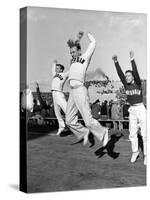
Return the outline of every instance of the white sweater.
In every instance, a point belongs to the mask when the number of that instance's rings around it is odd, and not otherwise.
[[[89,33],[88,32],[88,37],[90,41],[90,43],[85,53],[75,59],[74,58],[70,67],[69,74],[69,79],[71,84],[71,80],[77,80],[83,83],[84,83],[85,79],[85,75],[90,62],[92,56],[94,52],[96,45],[96,41],[93,36]]]
[[[57,64],[53,63],[52,68],[52,74],[53,78],[52,79],[52,88],[51,89],[53,90],[62,92],[63,90],[63,88],[64,84],[68,77],[69,73],[69,71],[68,71],[64,73],[56,73],[55,71],[56,65]]]

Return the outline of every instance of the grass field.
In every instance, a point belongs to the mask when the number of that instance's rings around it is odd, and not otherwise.
[[[81,142],[76,144],[77,138],[73,135],[69,135],[62,137],[51,135],[49,135],[45,132],[29,132],[29,135],[27,145],[27,176],[28,192],[44,192],[61,191],[90,189],[113,188],[123,187],[142,186],[146,186],[146,168],[143,164],[143,157],[141,153],[139,158],[135,164],[130,163],[131,150],[130,143],[127,138],[128,138],[127,133],[123,131],[123,135],[114,131],[110,131],[108,135],[111,135],[108,145],[105,149],[101,148],[101,145],[96,139],[95,144],[91,149],[88,143],[85,147]],[[51,131],[52,134],[56,133],[55,131]]]

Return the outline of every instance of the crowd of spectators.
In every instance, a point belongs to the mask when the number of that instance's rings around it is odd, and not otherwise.
[[[115,99],[116,100],[110,100],[109,102],[106,100],[102,102],[98,101],[100,100],[98,98],[96,101],[91,104],[91,108],[93,117],[97,119],[112,119],[116,120],[121,119],[128,119],[129,114],[128,111],[129,106],[125,101],[122,105],[119,100]]]
[[[96,119],[104,119],[102,120],[109,119],[115,119],[113,120],[122,119],[128,119],[129,114],[128,111],[129,106],[124,100],[123,104],[120,100],[109,100],[111,101],[104,100],[102,103],[98,98],[97,100],[91,103],[90,104],[92,112],[93,117]],[[33,98],[34,96],[33,103],[33,111],[27,113],[28,117],[32,117],[33,118],[39,116],[41,116],[41,118],[55,118],[55,115],[53,102],[51,93],[44,94],[40,92],[40,89],[38,83],[36,83],[36,92],[33,93]],[[117,99],[125,99],[124,96],[124,92],[123,88],[119,86],[119,89],[117,88],[118,86],[114,85],[115,82],[108,80],[110,79],[105,79],[107,80],[101,81],[95,80],[86,82],[87,88],[90,86],[94,85],[95,87],[102,88],[102,89],[101,93],[105,93],[105,89],[107,93],[108,93],[114,92],[114,88],[116,94],[119,98]],[[145,98],[144,99],[144,104],[146,101],[146,88],[145,90],[146,81],[143,81],[143,93]],[[21,110],[21,116],[24,116],[25,114],[24,110]],[[66,99],[68,99],[68,93],[66,93]],[[81,117],[80,113],[79,112],[78,115],[80,119]]]
[[[98,99],[92,103],[90,103],[92,114],[93,117],[98,120],[100,119],[103,120],[118,120],[123,119],[127,120],[129,115],[128,111],[129,105],[126,103],[121,103],[121,101],[117,100],[118,99],[108,101],[106,100],[102,102]],[[55,115],[53,102],[52,98],[53,97],[49,98],[49,101],[42,97],[38,83],[37,84],[36,91],[36,95],[33,96],[35,97],[33,100],[33,108],[32,112],[29,112],[28,110],[27,114],[28,118],[32,120],[28,121],[34,123],[32,124],[37,124],[41,125],[46,122],[46,119],[51,118],[50,123],[53,123],[51,124],[56,125],[56,119],[55,121],[56,116]],[[21,116],[24,116],[25,114],[25,110],[21,110]],[[78,115],[79,119],[82,119],[82,117],[79,112]],[[63,112],[62,110],[62,114],[64,114]],[[116,125],[117,126],[118,126],[117,122]]]

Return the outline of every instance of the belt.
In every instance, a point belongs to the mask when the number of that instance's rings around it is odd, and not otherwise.
[[[71,86],[70,85],[71,89],[76,89],[80,87],[83,87],[85,85],[79,85],[75,86]]]
[[[136,106],[145,105],[142,103],[139,103],[131,105],[132,106]]]
[[[56,90],[50,90],[53,92],[59,92],[64,93],[62,91]]]

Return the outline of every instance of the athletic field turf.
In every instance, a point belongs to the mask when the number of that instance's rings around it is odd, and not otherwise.
[[[141,153],[139,158],[135,164],[130,163],[131,149],[127,134],[124,132],[122,136],[121,132],[109,131],[110,140],[106,149],[101,148],[101,144],[95,139],[95,145],[89,149],[89,143],[85,146],[81,143],[76,144],[77,140],[74,135],[67,135],[61,137],[47,134],[42,132],[29,132],[27,146],[27,164],[28,192],[40,192],[61,191],[89,189],[114,188],[121,187],[144,186],[146,185],[146,168],[143,164],[143,157]],[[57,132],[54,131],[50,134],[54,134]]]

